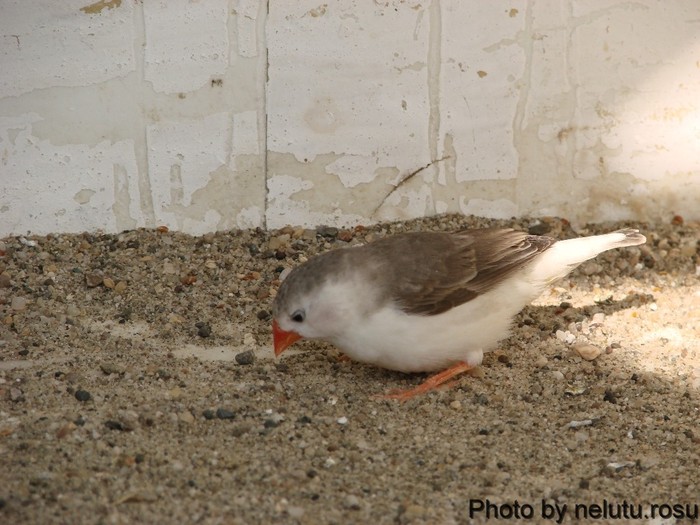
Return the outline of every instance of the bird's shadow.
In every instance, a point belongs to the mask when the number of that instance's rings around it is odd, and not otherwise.
[[[549,330],[555,332],[572,322],[581,322],[587,319],[591,319],[596,313],[602,313],[608,316],[620,311],[644,304],[654,302],[656,298],[651,294],[631,293],[622,299],[616,300],[611,296],[599,301],[579,307],[575,307],[569,303],[563,302],[557,305],[527,305],[514,319],[513,332],[524,325],[536,325],[542,330]]]

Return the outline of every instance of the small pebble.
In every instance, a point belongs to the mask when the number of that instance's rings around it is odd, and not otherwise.
[[[316,230],[317,234],[327,238],[336,238],[339,232],[338,228],[329,226],[319,226]]]
[[[216,411],[216,417],[219,419],[226,420],[230,420],[235,418],[235,413],[232,411],[228,409],[222,408],[218,408]]]
[[[640,468],[644,470],[648,470],[662,463],[658,456],[642,456],[637,462]]]
[[[178,387],[174,387],[174,388],[168,390],[167,393],[167,397],[172,400],[176,401],[182,398],[183,394],[183,393],[182,389]]]
[[[10,287],[11,283],[11,278],[9,274],[5,272],[1,273],[0,274],[0,288],[6,288]]]
[[[536,367],[541,368],[547,365],[548,363],[548,359],[544,356],[540,355],[542,356],[538,356],[534,363]]]
[[[193,413],[188,410],[186,410],[179,414],[179,420],[187,424],[191,424],[194,423],[195,419]]]
[[[71,434],[77,428],[76,424],[72,422],[68,422],[56,431],[56,435],[57,439],[62,439]]]
[[[14,402],[18,402],[23,400],[24,398],[22,390],[18,388],[14,387],[10,389],[10,400]]]
[[[554,371],[552,371],[552,377],[556,380],[560,381],[565,379],[565,378],[564,374],[560,371],[556,370]]]
[[[123,426],[119,421],[111,420],[107,420],[104,424],[108,429],[113,430],[123,431],[126,430]]]
[[[96,273],[89,273],[85,276],[87,288],[94,288],[103,284],[103,275]]]
[[[338,233],[337,238],[342,241],[347,242],[351,241],[354,237],[354,233],[350,230],[340,230]]]
[[[341,417],[337,419],[337,423],[341,425],[347,425],[348,423],[348,418],[344,416]]]
[[[66,306],[65,314],[68,316],[73,317],[77,317],[80,313],[80,309],[76,306],[72,304],[70,304]]]
[[[251,350],[246,350],[248,351],[241,352],[235,355],[235,361],[240,365],[249,365],[255,363],[255,353]]]
[[[197,322],[194,326],[198,328],[198,335],[203,338],[206,338],[210,336],[212,332],[211,328],[209,324],[205,322]]]
[[[133,431],[139,427],[139,417],[138,413],[133,410],[119,410],[117,414],[117,420],[120,424],[122,426],[121,430],[129,431]]]
[[[557,330],[555,335],[558,340],[566,343],[569,344],[573,343],[577,337],[568,331]]]
[[[284,234],[274,237],[270,238],[268,245],[270,250],[277,250],[286,246],[287,246],[290,240],[290,234]]]
[[[472,377],[479,379],[483,379],[486,375],[484,371],[483,367],[479,366],[476,367],[471,369],[466,372],[466,374]]]
[[[625,468],[630,468],[636,466],[636,463],[631,461],[628,461],[624,462],[612,462],[607,464],[606,467],[610,470],[616,472],[618,472]]]
[[[415,521],[421,522],[425,522],[425,519],[429,511],[424,507],[416,504],[408,504],[405,508],[402,514],[402,520],[397,520],[397,522],[403,523],[404,522],[411,523]]]
[[[571,386],[565,390],[565,394],[572,396],[578,396],[583,394],[587,391],[586,387],[576,385],[572,385],[574,386]]]
[[[616,404],[617,402],[617,396],[614,391],[610,390],[611,389],[606,389],[604,393],[603,400],[612,404]]]
[[[484,405],[485,406],[489,404],[489,397],[484,394],[479,394],[475,396],[475,402],[480,405]]]
[[[574,346],[574,349],[579,356],[586,360],[591,361],[595,359],[600,356],[603,350],[600,348],[590,344],[579,344]]]
[[[85,390],[80,389],[76,391],[74,395],[77,400],[83,402],[89,401],[91,398],[91,394]]]
[[[187,321],[186,320],[183,316],[175,313],[170,313],[169,315],[168,313],[168,322],[174,324],[181,324]]]
[[[354,495],[349,495],[345,498],[344,505],[345,507],[351,510],[358,510],[361,508],[359,499]]]
[[[568,423],[567,427],[572,429],[577,428],[588,426],[590,426],[593,424],[593,420],[589,419],[585,419],[587,420],[573,420]]]
[[[596,262],[592,261],[589,261],[581,265],[580,270],[585,276],[590,276],[601,273],[603,270],[602,266]]]
[[[26,298],[19,296],[17,296],[12,298],[11,302],[11,306],[12,310],[17,311],[22,311],[26,309],[27,303],[28,302]]]
[[[113,363],[101,363],[100,368],[104,374],[108,375],[115,374],[120,374],[124,372],[124,368],[120,366]]]
[[[24,237],[20,237],[19,240],[22,244],[28,247],[35,247],[38,245],[37,241],[33,240],[29,240]]]

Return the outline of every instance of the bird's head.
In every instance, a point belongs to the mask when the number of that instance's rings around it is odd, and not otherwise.
[[[279,356],[285,349],[301,338],[309,337],[309,328],[314,319],[314,311],[313,302],[307,294],[303,294],[297,291],[299,286],[289,286],[289,281],[285,280],[280,288],[273,304],[273,319],[272,326],[275,356]],[[309,318],[308,312],[313,315]]]
[[[331,339],[339,329],[339,303],[338,298],[334,298],[333,287],[323,277],[313,270],[316,265],[308,263],[294,269],[282,283],[279,289],[272,308],[273,318],[272,324],[275,356],[279,356],[283,351],[299,339]]]
[[[365,300],[372,294],[347,271],[347,262],[349,249],[338,249],[313,258],[290,272],[279,288],[272,307],[273,319],[273,334],[275,355],[279,356],[284,350],[299,339],[322,339],[338,344],[350,330],[358,326],[359,318],[366,313]]]

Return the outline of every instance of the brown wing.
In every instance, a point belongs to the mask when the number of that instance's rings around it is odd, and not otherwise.
[[[456,233],[426,232],[397,235],[367,246],[370,257],[387,262],[382,277],[389,280],[387,292],[403,311],[411,314],[436,315],[471,300],[493,288],[556,242],[551,238],[531,235],[510,229],[476,229]]]

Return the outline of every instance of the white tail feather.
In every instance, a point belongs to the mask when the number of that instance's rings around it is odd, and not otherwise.
[[[646,238],[635,229],[624,229],[607,234],[558,241],[542,254],[532,269],[531,276],[534,281],[549,284],[565,276],[580,264],[607,250],[624,247],[640,245],[646,242]]]

